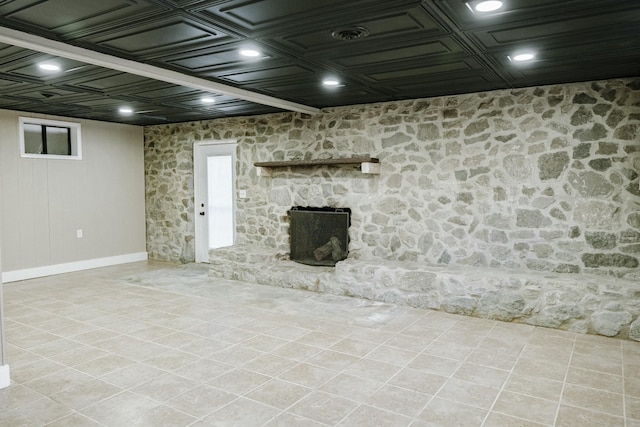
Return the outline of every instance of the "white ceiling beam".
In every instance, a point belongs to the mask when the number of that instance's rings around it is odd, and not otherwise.
[[[236,98],[289,111],[311,114],[316,114],[321,111],[316,108],[284,100],[270,96],[242,89],[150,65],[82,48],[65,43],[48,39],[38,36],[0,26],[0,42],[19,47],[49,54],[86,63],[106,68],[191,88],[199,90],[227,95]]]

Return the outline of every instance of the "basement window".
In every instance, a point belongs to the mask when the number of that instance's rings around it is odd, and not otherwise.
[[[20,143],[21,157],[34,158],[61,159],[68,159],[81,160],[81,125],[77,123],[31,118],[19,117],[20,129]]]

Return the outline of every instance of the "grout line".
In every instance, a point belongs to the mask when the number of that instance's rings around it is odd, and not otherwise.
[[[557,425],[558,419],[564,396],[565,389],[567,382],[569,372],[572,366],[572,363],[575,352],[577,340],[574,336],[572,348],[564,378],[562,385],[560,394],[558,404],[554,418],[553,426]]]

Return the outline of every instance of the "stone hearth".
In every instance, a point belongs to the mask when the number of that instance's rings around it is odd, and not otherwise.
[[[629,338],[640,341],[640,308],[637,303],[640,292],[640,283],[632,280],[581,274],[541,273],[482,267],[434,265],[417,262],[344,260],[331,267],[306,266],[287,260],[287,256],[269,248],[239,245],[210,251],[210,276],[245,281],[258,284],[300,289],[337,295],[342,295],[504,321],[510,321],[577,332]]]

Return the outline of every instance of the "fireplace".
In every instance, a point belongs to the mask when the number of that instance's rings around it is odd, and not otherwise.
[[[326,207],[318,208],[297,206],[288,211],[290,222],[290,259],[303,264],[319,266],[334,266],[337,262],[346,258],[348,254],[348,244],[349,240],[348,233],[351,211],[347,208],[332,208]]]

